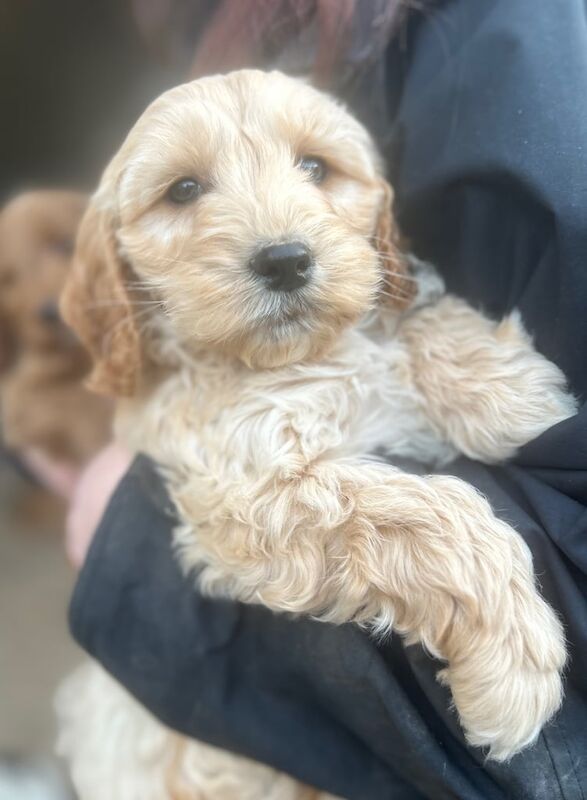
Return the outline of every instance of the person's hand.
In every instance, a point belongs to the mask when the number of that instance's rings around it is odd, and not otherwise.
[[[117,485],[129,467],[133,456],[125,449],[118,444],[112,443],[103,449],[83,470],[71,495],[69,509],[66,520],[65,547],[68,558],[74,567],[79,569],[83,564],[94,534],[109,501]]]
[[[80,472],[79,468],[68,462],[56,460],[40,449],[35,447],[24,447],[18,454],[26,467],[44,487],[53,493],[65,499],[72,497]]]

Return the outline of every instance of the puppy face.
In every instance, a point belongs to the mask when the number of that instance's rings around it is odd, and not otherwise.
[[[139,317],[162,313],[164,330],[185,348],[216,347],[255,368],[266,368],[320,356],[346,327],[356,322],[376,302],[381,289],[400,306],[408,301],[411,289],[395,246],[390,190],[379,174],[377,157],[367,132],[331,99],[302,83],[277,73],[243,71],[193,82],[167,92],[147,109],[106,171],[80,233],[75,274],[66,291],[63,304],[65,314],[91,348],[98,363],[93,382],[96,388],[130,395],[138,376],[137,349],[141,339]],[[142,290],[161,305],[157,312],[136,302]]]
[[[51,351],[70,352],[71,358],[83,357],[83,352],[60,318],[58,306],[59,296],[70,268],[76,232],[86,205],[86,196],[66,191],[34,191],[19,195],[0,212],[0,358],[5,368],[18,353],[33,351],[46,352]]]

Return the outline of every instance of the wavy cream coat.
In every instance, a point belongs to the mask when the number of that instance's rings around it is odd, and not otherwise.
[[[467,740],[503,760],[531,743],[561,703],[565,646],[561,625],[536,588],[528,547],[510,526],[496,518],[482,495],[455,477],[409,475],[378,460],[373,454],[413,457],[434,465],[447,465],[459,452],[491,464],[511,457],[520,446],[575,412],[561,372],[534,350],[517,313],[496,324],[444,291],[434,273],[402,255],[390,214],[390,190],[379,175],[377,158],[365,130],[333,101],[301,83],[275,73],[243,72],[188,84],[164,95],[145,113],[109,167],[81,230],[75,274],[64,297],[64,310],[95,356],[94,387],[119,395],[118,436],[133,449],[145,451],[159,462],[181,518],[174,540],[184,568],[197,569],[202,590],[338,623],[356,621],[381,635],[396,630],[446,663],[438,678],[448,685]],[[62,744],[82,800],[163,800],[167,798],[299,798],[326,797],[272,770],[176,736],[157,723],[95,666],[89,666],[62,689]],[[269,296],[245,266],[259,243],[295,238],[306,242],[316,257],[312,282],[293,296]],[[193,208],[173,208],[165,198],[170,182],[195,173],[206,189]],[[295,166],[306,153],[322,156],[330,170],[323,186],[311,185]]]

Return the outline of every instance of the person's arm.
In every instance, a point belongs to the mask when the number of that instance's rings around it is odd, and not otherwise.
[[[302,780],[345,797],[369,800],[390,796],[390,786],[400,799],[417,800],[422,794],[402,780],[402,764],[396,769],[384,748],[373,748],[382,714],[361,721],[367,732],[359,735],[353,723],[358,701],[376,708],[379,690],[368,673],[374,668],[381,674],[383,659],[374,642],[354,626],[337,627],[274,614],[261,607],[203,598],[196,590],[194,576],[183,576],[170,544],[175,519],[161,479],[151,461],[142,455],[135,460],[113,495],[87,553],[71,603],[70,624],[76,640],[153,713],[168,726],[187,735],[247,755],[295,775]],[[396,706],[405,729],[393,745],[404,753],[412,738],[425,739],[426,724],[407,699]],[[91,532],[78,512],[70,516],[70,537],[76,553],[82,552]],[[109,457],[106,453],[92,478],[95,486]],[[440,762],[443,750],[435,744],[432,760]],[[85,491],[78,506],[83,512]]]
[[[472,800],[505,798],[513,787],[526,785],[537,762],[553,797],[557,796],[560,772],[585,738],[582,721],[587,711],[581,685],[585,672],[584,651],[573,656],[568,677],[565,705],[555,724],[548,727],[536,746],[518,756],[511,765],[486,764],[482,753],[466,747],[446,690],[434,678],[440,666],[418,647],[402,648],[400,637],[378,644],[353,625],[337,627],[270,613],[265,608],[203,598],[195,589],[193,576],[182,575],[171,548],[171,534],[175,520],[158,473],[150,460],[138,457],[114,494],[91,545],[71,605],[71,627],[78,642],[165,724],[182,733],[266,762],[307,782],[349,798],[373,799],[391,796],[410,800],[444,792]],[[550,479],[550,491],[541,476],[532,474],[545,448],[555,453],[585,428],[585,415],[554,428],[522,452],[523,466],[487,467],[462,458],[449,469],[486,492],[502,516],[515,524],[531,546],[545,596],[563,613],[572,644],[586,635],[587,609],[576,570],[561,553],[567,535],[572,543],[578,531],[568,524],[574,511],[562,495],[541,522],[536,522],[517,486],[534,480],[537,505],[556,489],[556,479]],[[553,468],[568,491],[570,479]]]

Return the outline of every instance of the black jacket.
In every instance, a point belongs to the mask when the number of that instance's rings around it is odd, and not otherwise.
[[[338,627],[272,614],[262,608],[203,599],[180,573],[170,551],[171,511],[150,462],[138,458],[110,504],[76,589],[71,610],[72,628],[77,639],[165,723],[187,734],[256,758],[351,800],[403,800],[457,798],[464,800],[585,800],[587,794],[587,410],[584,404],[576,417],[548,431],[505,466],[487,467],[462,458],[448,469],[486,493],[498,515],[514,524],[530,545],[544,595],[563,617],[571,651],[563,709],[534,746],[503,766],[485,761],[482,752],[466,747],[446,692],[433,677],[439,666],[418,647],[404,648],[397,637],[378,645],[353,625]],[[405,37],[346,91],[349,102],[374,132],[389,163],[400,223],[417,253],[440,266],[450,289],[495,316],[518,306],[538,348],[563,368],[580,400],[587,396],[587,15],[583,0],[447,0],[434,11],[413,17]]]

